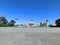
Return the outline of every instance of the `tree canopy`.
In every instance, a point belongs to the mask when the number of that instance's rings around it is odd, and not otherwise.
[[[8,22],[6,18],[4,17],[0,17],[0,24],[7,24]]]
[[[60,18],[56,20],[55,23],[57,27],[60,27]]]
[[[16,22],[15,20],[11,20],[9,23],[10,26],[14,26]]]

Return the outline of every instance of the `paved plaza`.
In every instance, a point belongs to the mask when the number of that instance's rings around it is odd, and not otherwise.
[[[8,28],[10,27],[4,27],[2,28],[1,26],[0,31],[0,45],[60,45],[60,28],[24,28],[14,27]]]

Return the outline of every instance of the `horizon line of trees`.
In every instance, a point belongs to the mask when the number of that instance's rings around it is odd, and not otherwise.
[[[14,26],[16,22],[15,20],[11,20],[9,23],[8,20],[4,17],[0,17],[0,27],[10,26]]]
[[[53,27],[60,27],[60,18],[59,18],[55,20],[55,24],[57,25],[52,25],[52,24],[48,26]]]
[[[3,26],[14,26],[16,22],[16,21],[12,19],[9,23],[8,20],[4,17],[0,17],[0,27]],[[56,25],[52,25],[52,24],[48,26],[51,27],[60,27],[60,18],[58,19],[56,19],[55,22]]]

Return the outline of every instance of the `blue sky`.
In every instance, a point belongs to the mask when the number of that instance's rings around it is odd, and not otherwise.
[[[0,0],[0,17],[1,15],[6,17],[9,21],[12,19],[18,18],[20,20],[17,20],[17,23],[20,24],[27,24],[31,18],[32,19],[35,21],[36,25],[37,24],[41,22],[45,22],[46,18],[47,19],[49,20],[49,24],[54,24],[56,19],[59,18],[60,18],[60,0]]]

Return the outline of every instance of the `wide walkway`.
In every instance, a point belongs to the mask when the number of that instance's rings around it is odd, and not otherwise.
[[[24,31],[25,32],[18,32],[14,31],[16,32],[9,31],[11,32],[7,32],[6,28],[5,31],[0,31],[0,45],[60,45],[60,33],[56,32],[26,32],[26,28]],[[8,29],[11,30],[11,29],[14,30],[12,28]],[[32,29],[30,29],[30,30],[34,30]],[[2,30],[5,28],[1,29]],[[21,30],[20,28],[19,30]],[[38,28],[37,30],[39,30]],[[47,29],[47,28],[46,27],[46,29]],[[28,30],[29,30],[29,29],[28,29]]]

